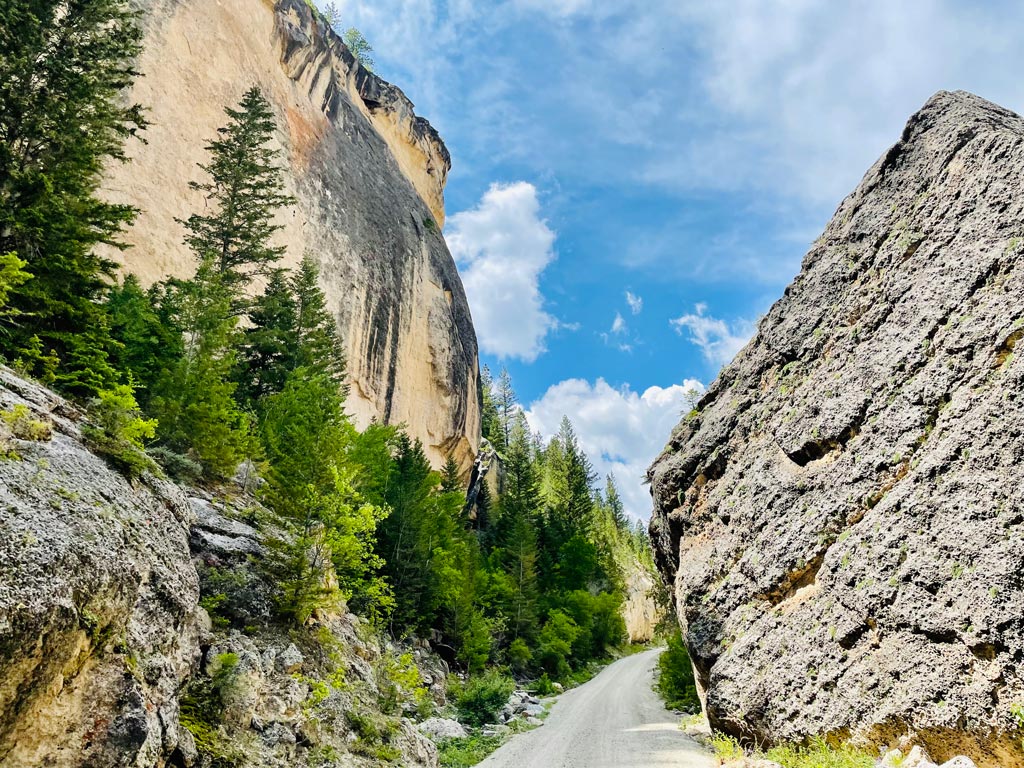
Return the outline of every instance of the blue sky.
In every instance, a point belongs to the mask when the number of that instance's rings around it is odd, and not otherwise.
[[[751,334],[753,326],[796,274],[803,254],[839,203],[883,150],[897,139],[907,117],[938,89],[964,88],[1015,109],[1024,105],[1019,38],[1024,10],[1000,3],[890,2],[612,0],[346,0],[338,3],[344,26],[356,25],[373,44],[377,72],[401,87],[444,137],[454,162],[447,189],[446,237],[463,274],[485,362],[494,370],[507,365],[534,429],[551,435],[562,413],[568,413],[600,472],[615,472],[632,515],[648,517],[650,502],[639,475],[664,444],[691,390],[709,382]]]

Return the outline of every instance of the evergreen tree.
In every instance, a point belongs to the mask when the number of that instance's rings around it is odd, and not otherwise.
[[[355,474],[346,455],[355,433],[343,411],[343,395],[328,374],[298,367],[289,377],[282,391],[269,399],[261,432],[269,466],[265,498],[292,536],[276,543],[270,568],[275,569],[282,585],[282,609],[301,624],[315,608],[328,607],[335,596],[329,569],[337,576],[339,596],[349,600],[353,596],[364,599],[364,608],[373,611],[391,605],[387,589],[374,575],[383,563],[374,552],[375,530],[386,514],[382,508],[367,502],[354,486]]]
[[[296,301],[285,270],[275,270],[270,274],[264,293],[254,301],[249,313],[250,325],[243,332],[239,364],[236,376],[238,382],[237,401],[248,409],[255,411],[260,400],[282,391],[290,373],[295,369]]]
[[[116,284],[109,289],[107,301],[111,335],[118,344],[113,347],[111,361],[121,373],[127,372],[137,388],[140,404],[146,406],[152,388],[161,375],[173,367],[184,353],[181,330],[173,326],[167,317],[161,317],[153,298],[163,293],[144,291],[137,277],[129,273],[120,285]]]
[[[502,446],[509,446],[512,428],[516,412],[519,410],[516,395],[513,388],[510,375],[506,368],[501,369],[494,395],[494,403],[497,414],[501,442]]]
[[[630,527],[621,498],[618,491],[613,474],[608,474],[606,478],[606,485],[605,500],[611,514],[613,520],[618,530],[625,532],[629,531]]]
[[[505,445],[495,402],[493,388],[493,379],[488,366],[484,365],[480,373],[480,388],[482,401],[481,416],[481,435],[488,440],[499,453],[504,451]]]
[[[251,324],[244,332],[242,359],[237,376],[239,383],[238,401],[256,411],[259,399],[280,392],[290,373],[301,367],[329,376],[344,393],[344,355],[337,333],[335,319],[326,311],[326,300],[318,282],[318,269],[308,254],[291,277],[284,270],[273,270],[263,295],[254,301],[249,315]]]
[[[295,300],[296,309],[295,332],[295,357],[293,365],[323,372],[339,385],[343,385],[345,370],[345,356],[337,331],[337,320],[327,311],[325,295],[319,285],[319,269],[311,257],[306,253],[292,278],[290,284]]]
[[[269,245],[269,239],[281,227],[272,222],[278,209],[292,202],[292,198],[284,194],[281,168],[277,164],[278,152],[267,146],[275,131],[274,112],[258,87],[253,86],[244,95],[237,109],[227,108],[228,124],[218,130],[219,136],[206,147],[210,155],[209,163],[199,165],[211,178],[205,182],[191,182],[190,187],[205,194],[212,211],[209,215],[194,214],[184,223],[187,229],[186,242],[202,261],[209,259],[220,275],[231,299],[231,311],[236,314],[247,307],[242,295],[255,274],[266,274],[286,249]]]
[[[461,564],[466,556],[467,538],[460,519],[462,504],[462,494],[438,492],[440,477],[432,471],[420,443],[400,433],[392,474],[384,496],[391,512],[380,528],[377,549],[386,562],[384,572],[394,590],[396,606],[390,626],[395,634],[433,627],[439,628],[444,614],[453,610],[462,586]]]
[[[33,277],[15,290],[10,299],[20,321],[0,337],[0,354],[20,361],[39,376],[56,359],[55,381],[61,388],[77,394],[92,394],[115,382],[118,376],[108,361],[109,337],[105,311],[100,299],[115,264],[95,254],[97,243],[116,245],[119,233],[136,215],[132,206],[105,202],[96,194],[105,162],[124,159],[123,141],[145,125],[140,107],[126,102],[125,93],[137,74],[130,64],[142,49],[136,12],[126,0],[8,0],[0,10],[0,254],[16,253]]]
[[[246,450],[248,442],[248,421],[233,399],[235,385],[230,377],[235,365],[235,351],[237,344],[237,321],[230,313],[231,293],[224,284],[212,258],[206,257],[193,280],[173,283],[167,287],[163,296],[163,312],[173,320],[172,327],[180,328],[183,335],[183,353],[173,366],[163,371],[153,388],[150,409],[158,420],[158,439],[177,453],[189,454],[199,461],[207,473],[213,476],[226,476],[233,472]]]

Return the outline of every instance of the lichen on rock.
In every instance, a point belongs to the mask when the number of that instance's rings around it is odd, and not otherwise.
[[[982,768],[1024,766],[1011,706],[1024,700],[1019,661],[1024,652],[1024,485],[1018,479],[1024,455],[1024,365],[1013,352],[1024,325],[1024,119],[971,94],[940,92],[910,119],[899,141],[871,168],[807,253],[800,273],[758,326],[755,337],[709,388],[692,417],[681,422],[650,471],[656,510],[650,526],[660,569],[675,591],[677,610],[715,728],[763,743],[796,740],[815,734],[885,746],[910,733],[939,761],[966,753]]]

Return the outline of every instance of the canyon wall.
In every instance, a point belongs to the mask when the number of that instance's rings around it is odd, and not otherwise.
[[[170,275],[189,276],[195,268],[192,255],[183,244],[182,220],[205,206],[205,199],[187,183],[204,180],[197,164],[206,160],[205,147],[227,119],[223,108],[237,104],[246,89],[258,84],[275,108],[287,190],[297,201],[280,212],[276,243],[288,246],[285,266],[295,265],[306,252],[319,262],[323,286],[346,347],[351,391],[347,407],[361,427],[372,419],[407,425],[412,436],[420,438],[435,466],[451,451],[468,473],[479,437],[477,342],[462,284],[440,231],[444,221],[443,190],[451,159],[439,136],[401,91],[364,68],[303,0],[224,0],[214,3],[191,0],[144,0],[145,48],[132,98],[147,107],[150,123],[143,142],[128,142],[130,162],[112,167],[105,188],[112,199],[137,205],[142,211],[126,237],[130,249],[109,254],[148,284]]]
[[[882,747],[909,735],[941,761],[963,752],[987,768],[1024,766],[1016,708],[1024,702],[1024,482],[1024,360],[1014,350],[1024,333],[1024,118],[970,94],[941,92],[911,118],[898,142],[877,161],[807,253],[800,273],[759,324],[754,338],[721,373],[650,470],[655,506],[651,527],[660,569],[670,584],[713,727],[767,744],[818,734]]]

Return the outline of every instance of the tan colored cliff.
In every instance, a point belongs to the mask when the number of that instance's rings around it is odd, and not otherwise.
[[[113,255],[147,284],[170,275],[190,276],[195,262],[182,243],[183,229],[177,222],[205,205],[201,194],[188,188],[188,181],[202,179],[197,163],[206,160],[205,146],[225,121],[224,106],[235,105],[248,87],[259,84],[276,109],[287,187],[297,202],[280,214],[278,241],[288,247],[285,265],[295,265],[306,251],[319,261],[325,291],[346,346],[351,390],[348,406],[361,427],[374,418],[390,423],[405,423],[437,466],[452,451],[468,471],[479,439],[477,344],[462,284],[439,230],[444,221],[443,190],[451,159],[440,138],[401,91],[363,68],[302,0],[220,0],[144,0],[146,41],[133,98],[147,107],[151,125],[145,133],[146,143],[129,143],[130,162],[111,169],[107,186],[111,198],[140,206],[141,213],[126,237],[131,249]]]

